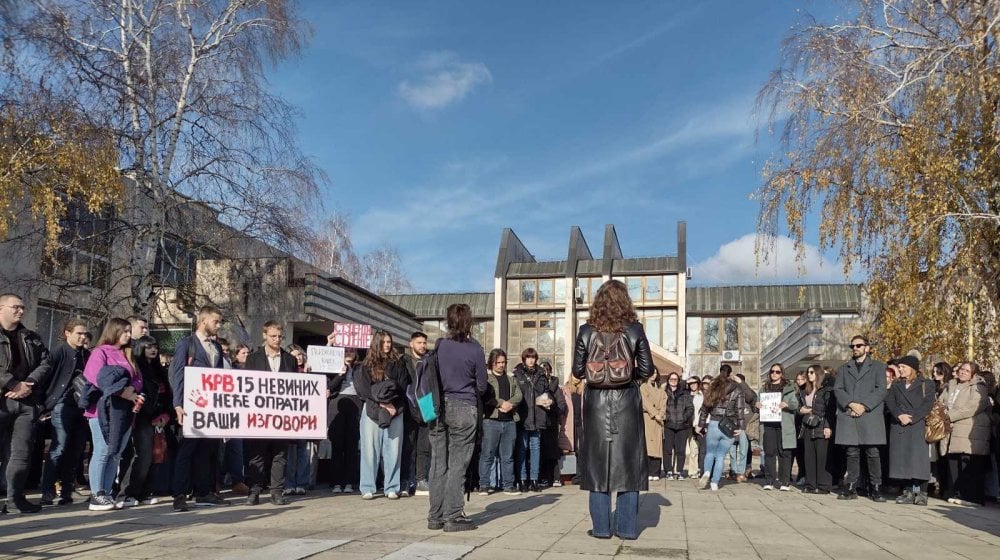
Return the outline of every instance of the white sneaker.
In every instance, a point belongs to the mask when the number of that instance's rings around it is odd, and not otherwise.
[[[710,484],[710,487],[711,491],[718,491],[719,487],[719,485],[718,484],[713,482],[713,483]]]
[[[480,496],[488,496],[491,494],[487,491],[481,491],[477,493]]]
[[[763,486],[763,490],[774,490],[774,486],[771,484],[766,484]]]
[[[410,496],[409,491],[405,489],[401,489],[399,493],[399,496],[402,497],[408,497]]]
[[[704,489],[708,487],[710,481],[710,477],[711,477],[710,473],[706,473],[701,476],[699,480],[699,484],[700,488]]]
[[[335,494],[342,493],[343,489],[341,485],[336,485],[332,487],[331,492]]]
[[[552,487],[562,487],[563,485],[563,483],[561,481],[557,480],[552,482]]]
[[[786,485],[784,485],[779,488],[780,491],[789,491],[791,490],[790,486]]]
[[[370,500],[374,499],[374,495],[371,493],[365,493],[361,496],[363,500]]]
[[[390,500],[398,500],[400,497],[398,493],[396,492],[390,492],[386,493],[385,497]]]
[[[343,493],[350,494],[354,493],[354,490],[352,485],[348,484],[343,487]]]
[[[127,497],[120,500],[115,501],[115,509],[122,509],[126,507],[133,507],[139,505],[139,501],[133,497]]]
[[[91,497],[88,507],[89,511],[109,511],[115,509],[115,502],[105,494],[102,493]]]
[[[150,497],[145,499],[140,502],[143,505],[155,505],[161,502],[159,498],[154,496],[155,497]]]

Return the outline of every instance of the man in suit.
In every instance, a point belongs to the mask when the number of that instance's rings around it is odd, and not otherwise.
[[[265,483],[265,475],[270,464],[270,491],[272,504],[285,505],[289,502],[283,497],[286,461],[286,452],[289,444],[286,440],[248,439],[245,442],[245,451],[248,462],[246,475],[250,488],[247,505],[258,505],[261,491]],[[282,348],[283,328],[277,321],[270,320],[263,325],[263,346],[248,356],[245,369],[255,371],[287,372],[292,373],[297,372],[297,359]]]
[[[867,337],[859,335],[852,338],[850,344],[853,358],[838,368],[834,388],[837,407],[837,418],[835,443],[845,448],[847,473],[846,480],[847,486],[838,499],[856,499],[860,468],[861,451],[865,454],[871,485],[869,496],[873,501],[880,502],[886,501],[880,492],[882,473],[879,446],[886,444],[886,433],[883,409],[883,403],[886,393],[886,364],[869,357],[870,346]]]
[[[182,438],[176,454],[172,484],[173,506],[174,511],[188,511],[186,496],[193,487],[196,506],[228,505],[226,501],[214,492],[218,459],[219,440],[202,438]],[[221,327],[222,317],[221,309],[207,304],[198,310],[196,330],[193,334],[180,340],[176,347],[169,371],[170,382],[178,423],[183,426],[185,415],[183,404],[185,399],[184,376],[186,366],[223,369],[223,351],[215,339]]]

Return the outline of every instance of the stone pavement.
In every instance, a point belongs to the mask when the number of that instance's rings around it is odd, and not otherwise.
[[[362,501],[358,495],[333,495],[316,491],[280,508],[269,505],[204,508],[177,515],[165,504],[105,513],[88,512],[84,503],[65,508],[49,507],[40,515],[0,515],[0,558],[36,559],[65,558],[137,559],[168,558],[173,560],[218,558],[295,560],[299,558],[357,560],[378,558],[451,560],[455,559],[572,560],[649,558],[707,560],[736,558],[869,560],[890,559],[916,560],[981,559],[995,557],[1000,548],[1000,507],[968,508],[933,499],[928,507],[876,504],[863,498],[849,502],[797,492],[764,491],[753,483],[724,485],[718,493],[696,490],[692,481],[661,481],[641,496],[640,517],[641,536],[637,541],[598,540],[585,536],[589,525],[587,494],[571,486],[518,496],[473,497],[465,512],[481,523],[478,530],[458,534],[426,530],[426,497]]]

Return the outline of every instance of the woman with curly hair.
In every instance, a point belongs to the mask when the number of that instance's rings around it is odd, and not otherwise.
[[[621,539],[637,539],[639,530],[637,524],[639,491],[648,490],[648,464],[639,384],[652,374],[653,365],[649,343],[635,312],[626,287],[621,281],[613,280],[602,285],[595,296],[588,322],[580,327],[576,339],[572,370],[573,376],[580,379],[601,377],[600,372],[608,372],[613,364],[609,356],[613,357],[619,372],[632,372],[628,380],[601,384],[588,382],[583,399],[583,421],[586,437],[582,445],[584,466],[580,488],[590,491],[589,506],[593,527],[587,534],[597,538],[610,538],[614,532]],[[613,528],[611,521],[611,492],[618,493]]]

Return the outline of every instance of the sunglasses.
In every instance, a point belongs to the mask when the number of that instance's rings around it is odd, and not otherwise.
[[[856,349],[865,347],[868,345],[866,344],[863,343],[859,344],[850,344],[849,347],[852,348]]]
[[[768,373],[775,374],[783,374],[783,371],[779,370],[770,370],[770,372]]]

